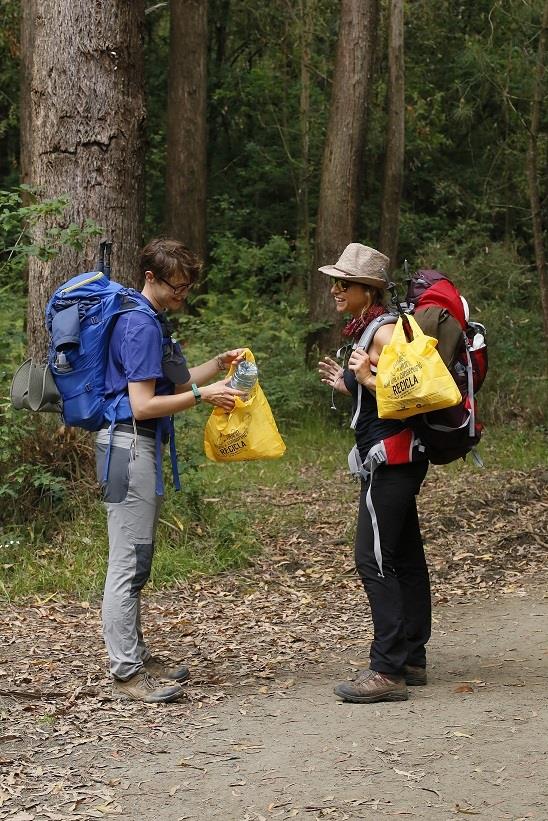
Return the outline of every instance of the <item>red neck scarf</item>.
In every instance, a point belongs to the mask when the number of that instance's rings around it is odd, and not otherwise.
[[[352,318],[344,327],[342,331],[343,336],[351,338],[356,343],[360,338],[367,326],[376,318],[383,315],[388,312],[387,308],[381,304],[374,304],[367,311],[358,317]]]

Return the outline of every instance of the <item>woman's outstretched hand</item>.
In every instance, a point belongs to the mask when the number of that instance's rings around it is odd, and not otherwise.
[[[356,348],[349,357],[348,368],[353,371],[358,382],[371,390],[375,390],[375,376],[372,372],[370,358],[366,351],[362,348]]]
[[[200,388],[200,390],[203,401],[228,411],[233,410],[236,397],[245,398],[245,392],[232,388],[226,382],[222,380]]]
[[[318,370],[322,383],[326,384],[333,388],[342,392],[346,392],[343,376],[343,368],[334,360],[327,356],[318,362]]]

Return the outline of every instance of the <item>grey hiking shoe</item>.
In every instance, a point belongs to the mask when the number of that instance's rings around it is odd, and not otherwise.
[[[185,681],[189,678],[190,674],[189,668],[181,664],[175,665],[171,665],[157,656],[151,656],[148,660],[144,662],[144,668],[150,675],[158,679],[164,679],[181,683]]]
[[[404,673],[405,681],[408,686],[423,686],[427,684],[427,673],[425,668],[411,665],[404,665]]]
[[[113,679],[113,697],[119,699],[128,699],[142,701],[146,703],[168,703],[177,700],[184,692],[180,684],[175,682],[166,686],[160,686],[145,670],[141,670],[128,680]]]
[[[408,693],[404,677],[368,670],[360,673],[354,680],[337,685],[334,689],[334,693],[345,701],[356,703],[369,703],[381,701],[399,701],[408,699]]]

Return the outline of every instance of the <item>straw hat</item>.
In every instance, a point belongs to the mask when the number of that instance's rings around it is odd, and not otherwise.
[[[346,247],[335,265],[331,265],[320,267],[319,271],[335,278],[370,285],[383,290],[386,288],[390,261],[388,257],[373,248],[357,243],[351,243]]]

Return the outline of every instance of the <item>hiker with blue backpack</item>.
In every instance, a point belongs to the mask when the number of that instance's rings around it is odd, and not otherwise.
[[[174,455],[172,414],[192,409],[201,401],[228,410],[233,409],[235,397],[243,395],[222,380],[207,384],[243,356],[243,348],[223,352],[202,364],[189,368],[179,345],[172,340],[164,313],[180,310],[198,277],[201,265],[197,257],[182,244],[174,240],[154,239],[140,253],[140,271],[145,284],[137,298],[148,311],[129,310],[117,318],[110,339],[105,380],[105,399],[116,404],[115,421],[105,420],[96,440],[97,470],[107,509],[109,541],[109,561],[102,608],[104,637],[109,656],[114,695],[149,702],[171,702],[182,694],[181,683],[188,679],[190,670],[183,664],[168,664],[151,654],[144,640],[141,627],[140,592],[150,575],[154,549],[154,537],[162,499],[161,452],[169,440]],[[169,685],[158,685],[158,679],[169,680]],[[106,479],[103,471],[108,457],[109,463]]]
[[[355,547],[356,566],[370,603],[374,632],[370,653],[370,666],[353,680],[336,685],[334,692],[345,701],[360,703],[407,700],[407,685],[426,685],[426,647],[431,631],[431,602],[429,578],[415,501],[429,466],[425,451],[406,422],[378,418],[375,394],[376,367],[383,347],[391,341],[395,320],[384,304],[389,259],[376,250],[358,243],[348,245],[336,263],[318,269],[334,281],[331,289],[337,313],[352,315],[343,332],[353,348],[345,368],[326,355],[318,364],[321,381],[336,391],[352,396],[352,425],[357,447],[352,451],[353,471],[361,474],[361,491]]]
[[[22,365],[11,384],[14,407],[61,412],[65,424],[96,432],[97,474],[107,511],[109,555],[102,610],[104,638],[110,661],[114,696],[152,703],[176,701],[183,693],[181,683],[189,678],[189,669],[181,663],[170,664],[151,654],[142,635],[140,593],[151,573],[155,533],[163,495],[162,454],[168,444],[175,487],[180,489],[175,446],[174,414],[194,408],[200,401],[231,411],[236,397],[244,395],[217,376],[244,358],[244,347],[226,351],[199,365],[189,368],[179,344],[173,339],[165,312],[180,310],[199,275],[202,262],[178,240],[154,239],[141,252],[139,265],[144,284],[141,293],[110,280],[110,243],[102,242],[98,270],[78,275],[57,288],[46,306],[46,323],[50,340],[46,367],[31,360]]]
[[[140,253],[140,272],[144,282],[141,293],[110,279],[110,242],[102,241],[96,270],[78,274],[56,288],[46,305],[45,316],[49,340],[47,362],[26,359],[13,376],[10,394],[14,409],[60,413],[65,425],[96,432],[97,475],[107,510],[109,557],[102,610],[104,636],[112,672],[114,696],[152,703],[174,701],[182,695],[181,683],[189,678],[189,669],[181,663],[170,664],[151,654],[144,640],[141,624],[140,593],[151,573],[156,528],[164,490],[162,463],[163,450],[168,444],[175,488],[180,490],[173,415],[192,408],[202,401],[231,412],[237,398],[245,394],[217,376],[245,358],[245,347],[226,351],[199,365],[189,368],[179,344],[173,338],[165,312],[180,310],[200,274],[201,261],[179,241],[154,238]]]

